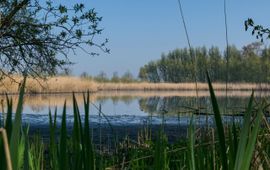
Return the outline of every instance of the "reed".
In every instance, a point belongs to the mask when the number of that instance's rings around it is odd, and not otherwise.
[[[183,83],[153,83],[145,82],[123,83],[121,82],[117,83],[113,83],[109,82],[103,83],[77,77],[67,76],[59,76],[55,77],[50,77],[45,80],[39,79],[28,78],[25,89],[26,93],[34,94],[41,93],[54,93],[77,92],[84,92],[88,91],[92,92],[103,91],[187,91],[196,90],[194,84],[189,82]],[[234,91],[255,90],[270,90],[270,85],[266,83],[228,83],[228,90]],[[13,79],[14,80],[7,78],[3,80],[0,85],[0,93],[18,93],[18,84],[23,78],[19,76],[14,76]],[[213,84],[213,88],[217,91],[224,91],[226,88],[226,84],[217,82]],[[204,91],[208,91],[208,87],[207,83],[197,83],[198,90]]]

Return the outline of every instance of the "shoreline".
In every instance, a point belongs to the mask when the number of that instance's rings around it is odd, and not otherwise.
[[[188,82],[184,83],[154,83],[144,82],[118,83],[114,83],[110,82],[104,83],[98,82],[77,77],[66,77],[62,76],[60,77],[52,77],[45,80],[36,80],[32,78],[27,78],[26,89],[26,94],[53,94],[78,93],[82,93],[88,91],[92,93],[103,92],[116,92],[135,91],[144,92],[159,91],[163,92],[170,91],[178,92],[189,91],[195,91],[195,83]],[[270,91],[270,83],[228,83],[228,91],[248,91],[252,90],[257,91]],[[0,85],[0,95],[6,94],[13,95],[18,94],[18,84],[8,79],[4,79]],[[216,91],[226,91],[226,83],[213,82],[213,86]],[[198,91],[208,91],[208,83],[198,83]],[[20,77],[13,78],[19,83],[22,78]]]

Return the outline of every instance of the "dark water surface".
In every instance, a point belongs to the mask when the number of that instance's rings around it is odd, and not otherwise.
[[[195,91],[185,91],[143,92],[109,92],[95,93],[90,95],[91,104],[90,107],[90,123],[94,136],[101,132],[104,141],[115,133],[136,137],[139,131],[146,127],[153,130],[157,130],[163,123],[168,136],[173,139],[185,136],[186,132],[192,113],[197,113],[194,123],[198,126],[213,126],[213,119],[210,100],[208,91],[200,91],[197,99]],[[30,133],[38,131],[44,136],[48,136],[49,119],[48,115],[50,107],[53,113],[57,107],[57,121],[60,126],[63,104],[66,99],[67,103],[67,124],[69,129],[72,129],[73,119],[72,94],[71,94],[27,95],[25,99],[24,109],[22,117],[24,125],[30,125]],[[222,112],[226,112],[226,116],[223,117],[223,120],[228,123],[232,121],[232,116],[228,115],[234,113],[242,113],[247,105],[251,92],[248,91],[228,92],[227,109],[225,109],[226,100],[226,96],[225,92],[216,92],[218,100]],[[82,119],[84,119],[83,99],[82,94],[76,94],[77,99]],[[256,99],[269,98],[269,92],[255,92]],[[16,103],[17,96],[11,96]],[[235,120],[242,119],[238,115]],[[5,115],[1,114],[2,119]],[[199,109],[197,109],[199,104]]]

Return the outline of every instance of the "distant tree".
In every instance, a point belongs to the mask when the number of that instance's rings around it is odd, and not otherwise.
[[[90,55],[97,55],[97,53],[91,51],[89,47],[96,47],[105,52],[110,52],[105,46],[108,40],[107,39],[100,43],[97,43],[94,37],[102,33],[102,29],[99,28],[99,23],[102,19],[94,9],[86,9],[84,4],[75,4],[72,6],[66,6],[55,1],[49,0],[44,1],[34,0],[1,0],[0,3],[0,59],[0,77],[7,76],[14,73],[26,73],[32,76],[43,76],[55,74],[56,70],[71,63],[68,57],[69,52],[75,53],[76,49],[80,49]]]
[[[162,54],[160,59],[156,61],[151,61],[142,67],[140,68],[139,77],[141,80],[153,82],[171,82],[175,83],[184,82],[190,82],[194,81],[193,71],[194,67],[194,64],[197,64],[196,75],[198,82],[205,82],[205,70],[207,69],[209,72],[213,81],[221,82],[225,82],[227,76],[226,51],[222,54],[218,47],[211,47],[209,50],[204,47],[191,48],[192,52],[196,53],[196,62],[193,62],[190,57],[189,52],[186,48],[182,49],[177,49],[170,52],[166,55]],[[242,50],[237,49],[235,46],[229,46],[228,50],[229,58],[228,72],[229,78],[229,82],[270,82],[270,72],[268,71],[270,66],[270,48],[266,48],[262,49],[260,43],[255,42],[244,46]]]
[[[251,43],[247,45],[243,46],[243,55],[246,56],[260,55],[262,51],[261,47],[262,47],[263,44],[260,42],[255,42]]]
[[[223,65],[222,61],[223,62],[221,53],[218,47],[211,47],[208,52],[209,60],[208,58],[207,69],[213,81],[216,81],[221,79],[225,80],[225,75],[222,71],[223,70],[222,67],[225,63]],[[198,67],[203,67],[203,65],[202,65]],[[222,77],[223,75],[224,77]]]
[[[128,83],[132,82],[133,80],[134,82],[134,78],[131,72],[130,71],[126,71],[121,78],[121,82]]]
[[[82,78],[87,78],[89,76],[87,72],[82,72],[80,76]]]
[[[159,73],[158,66],[157,62],[152,62],[154,61],[150,62],[149,63],[147,68],[148,72],[147,76],[148,74],[148,79],[152,81],[153,82],[160,82],[160,78]]]
[[[245,77],[249,77],[248,70],[245,65],[244,58],[240,50],[238,49],[234,46],[229,46],[228,50],[229,52],[229,60],[228,71],[229,75],[228,79],[229,83],[230,81],[234,82],[239,81],[243,81],[247,78]],[[226,71],[227,67],[225,59],[226,57],[227,52],[225,50],[224,54],[223,69],[224,70],[222,76],[221,74],[222,80],[224,83],[226,80]]]
[[[120,82],[120,80],[119,76],[117,72],[114,72],[112,77],[111,80],[111,81],[116,83]]]
[[[264,82],[268,82],[269,84],[270,80],[270,69],[269,71],[270,65],[270,49],[268,48],[264,48],[262,51],[261,66],[261,70],[263,74],[261,74],[265,77],[262,78]]]
[[[71,76],[72,74],[72,69],[68,67],[66,67],[62,69],[58,74],[58,75],[63,76]]]
[[[246,79],[245,81],[249,81],[248,80],[261,82],[263,78],[262,76],[265,75],[261,73],[262,69],[261,60],[262,48],[261,50],[262,43],[258,42],[254,42],[245,46],[241,49],[243,49],[242,55],[244,59],[243,64],[246,67],[243,67],[247,70],[249,70],[250,74]],[[247,75],[246,73],[245,75]]]
[[[147,71],[146,66],[144,66],[140,68],[138,78],[139,76],[139,79],[143,81],[147,81],[148,80],[147,76],[148,78],[147,74]]]
[[[92,78],[93,77],[86,72],[82,72],[80,76],[81,78],[91,80]]]
[[[197,71],[196,69],[197,73],[196,73],[197,75],[197,80],[201,82],[205,81],[206,80],[205,71],[209,65],[208,64],[208,57],[209,57],[207,53],[207,48],[205,47],[201,47],[203,48],[196,48],[195,50],[197,63],[196,61],[197,66],[196,64]],[[213,80],[212,76],[211,77]]]
[[[109,80],[105,72],[103,71],[101,71],[98,75],[94,77],[94,81],[95,80],[98,82],[108,82]]]

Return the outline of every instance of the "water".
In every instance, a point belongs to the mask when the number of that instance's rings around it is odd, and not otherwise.
[[[173,91],[144,92],[128,91],[123,92],[103,92],[91,94],[90,99],[91,103],[90,108],[90,122],[93,132],[102,129],[104,137],[110,135],[111,131],[109,125],[114,128],[116,132],[123,134],[128,134],[135,137],[140,129],[151,124],[151,128],[157,129],[160,124],[165,124],[165,130],[167,127],[167,132],[173,136],[185,136],[186,129],[188,126],[192,113],[194,113],[196,108],[196,99],[194,91],[183,91],[179,92]],[[57,107],[57,121],[60,126],[62,109],[65,99],[67,103],[67,124],[69,129],[71,130],[73,119],[72,94],[54,94],[44,95],[27,95],[25,98],[24,108],[22,117],[24,125],[30,125],[30,132],[39,131],[45,135],[48,134],[49,121],[48,116],[49,108],[53,112]],[[200,107],[199,111],[200,115],[195,116],[195,124],[198,126],[212,126],[214,122],[211,109],[211,104],[208,91],[201,91],[199,94],[199,101]],[[229,93],[227,113],[239,113],[243,111],[248,102],[251,91],[235,91]],[[225,92],[216,92],[222,113],[225,109]],[[82,119],[84,119],[83,97],[82,94],[76,94],[76,99],[77,99]],[[256,98],[269,98],[269,92],[255,92]],[[232,121],[232,116],[228,115],[223,117],[223,120],[228,123]],[[12,96],[13,100],[17,103],[17,96]],[[5,96],[1,96],[0,100],[5,100]],[[234,118],[239,121],[241,117]],[[0,114],[2,118],[4,115]],[[210,114],[207,116],[204,114]]]

